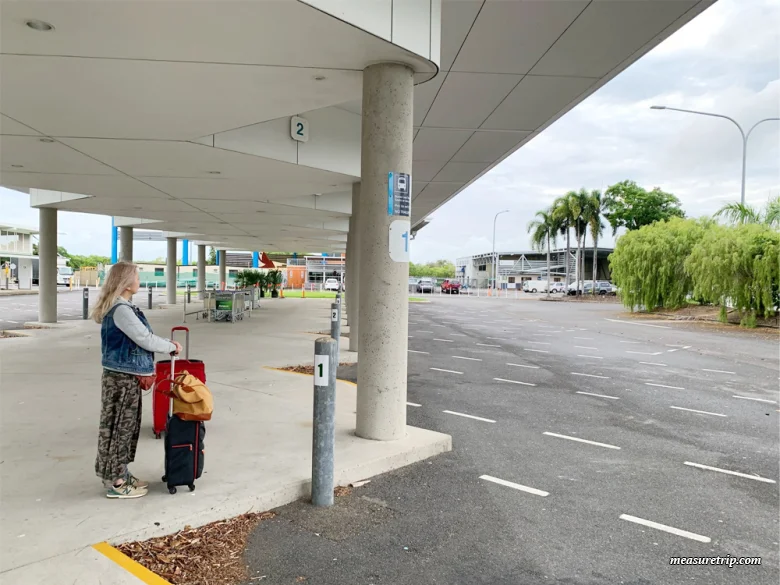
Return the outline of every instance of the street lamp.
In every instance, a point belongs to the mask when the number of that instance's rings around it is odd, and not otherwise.
[[[496,289],[498,273],[498,263],[495,250],[496,221],[498,216],[501,214],[510,212],[508,210],[504,210],[495,214],[494,220],[493,233],[493,248],[492,252],[493,262],[493,271],[494,275],[493,280],[493,290],[495,291]]]
[[[780,121],[780,118],[765,118],[755,123],[746,133],[738,122],[732,118],[721,114],[669,107],[667,106],[653,105],[650,109],[659,110],[669,110],[706,116],[722,118],[728,120],[736,125],[741,134],[743,140],[742,159],[741,197],[741,203],[745,205],[746,157],[748,140],[753,130],[761,123],[769,121]]]

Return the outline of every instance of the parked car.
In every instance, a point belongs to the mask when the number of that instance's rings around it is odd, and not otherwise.
[[[325,282],[323,287],[325,291],[337,291],[337,292],[341,290],[341,283],[337,279],[333,278],[328,278]]]
[[[524,281],[523,286],[523,291],[533,293],[542,292],[547,293],[547,282],[546,278],[542,280],[532,280]],[[564,283],[560,282],[554,282],[550,281],[550,293],[560,293],[564,291]]]
[[[551,282],[550,292],[553,293],[564,293],[565,291],[565,283],[561,282],[553,282],[552,284]]]
[[[429,278],[420,278],[417,283],[417,293],[426,293],[424,292],[432,293],[434,292],[435,286],[433,279]]]
[[[442,293],[449,294],[460,294],[461,283],[457,281],[453,281],[449,279],[445,279],[442,283],[441,288]]]
[[[607,281],[596,281],[596,294],[603,295],[614,294],[612,290],[613,288],[612,284]],[[592,294],[593,287],[593,283],[590,279],[580,284],[580,294]],[[568,295],[572,296],[577,294],[577,283],[573,283],[568,286],[567,293]]]

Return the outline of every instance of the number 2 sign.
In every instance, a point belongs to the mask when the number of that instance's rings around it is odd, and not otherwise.
[[[290,130],[292,139],[303,142],[307,142],[309,138],[309,129],[308,120],[297,116],[291,117]]]

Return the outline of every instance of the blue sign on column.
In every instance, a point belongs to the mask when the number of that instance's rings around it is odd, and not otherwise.
[[[410,195],[411,189],[411,178],[409,174],[388,172],[388,215],[410,217],[411,199]]]

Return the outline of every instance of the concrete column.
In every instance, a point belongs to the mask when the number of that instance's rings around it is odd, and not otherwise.
[[[197,290],[200,291],[205,291],[206,287],[206,245],[197,245],[197,269],[198,273],[197,280]],[[201,299],[205,298],[205,293],[201,292],[200,297]]]
[[[349,220],[349,227],[346,246],[345,275],[344,284],[346,289],[342,303],[345,314],[347,325],[350,326],[350,295],[352,290],[353,264],[353,257],[352,250],[354,239],[354,222],[351,217]]]
[[[406,435],[406,420],[408,320],[408,261],[401,261],[394,246],[396,260],[391,259],[389,230],[393,221],[404,221],[408,239],[409,218],[388,215],[388,172],[412,173],[413,111],[413,71],[402,64],[378,64],[367,67],[363,73],[360,206],[358,211],[359,253],[359,347],[356,434],[360,437],[377,440],[398,440]]]
[[[167,237],[166,279],[167,304],[176,304],[177,261],[177,238],[173,237]]]
[[[361,187],[360,183],[353,183],[352,188],[352,214],[350,218],[350,233],[348,237],[351,242],[351,249],[349,254],[352,258],[350,265],[352,274],[350,286],[353,292],[349,293],[350,312],[350,326],[349,351],[357,352],[359,347],[359,316],[361,299],[360,294],[360,284],[359,280],[360,270],[360,221],[359,216]]]
[[[132,262],[133,260],[133,227],[123,226],[119,228],[120,250],[119,260],[123,261]]]
[[[224,282],[226,288],[226,284],[227,280],[226,275],[227,275],[226,268],[226,262],[227,250],[219,250],[218,253],[219,279],[219,286],[221,287]]]
[[[43,323],[57,323],[57,238],[58,220],[57,209],[41,207],[39,211],[39,267],[38,322]]]

